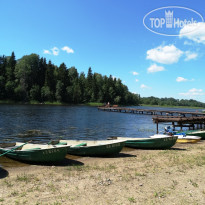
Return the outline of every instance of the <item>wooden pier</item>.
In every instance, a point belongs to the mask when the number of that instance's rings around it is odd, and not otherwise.
[[[98,107],[98,110],[104,111],[115,112],[125,113],[136,114],[154,115],[169,116],[178,116],[183,117],[190,116],[194,117],[201,116],[205,116],[205,113],[199,112],[191,112],[175,111],[161,110],[139,109],[134,108],[116,107]]]
[[[204,129],[205,127],[205,116],[189,117],[180,117],[168,116],[170,117],[164,116],[156,116],[152,118],[153,122],[156,123],[157,127],[157,134],[158,132],[158,124],[161,123],[165,123],[169,122],[172,123],[173,130],[175,130],[176,127],[180,127],[180,131],[181,129],[182,131],[183,127],[187,127],[192,130],[197,129]]]
[[[154,115],[152,119],[155,124],[156,122],[157,130],[157,134],[158,132],[158,124],[161,123],[168,123],[170,122],[174,130],[175,130],[176,127],[180,127],[181,131],[183,127],[187,127],[192,130],[197,129],[205,129],[205,113],[201,112],[186,112],[182,111],[158,110],[129,108],[113,106],[114,107],[98,107],[98,110],[104,111],[115,112],[137,114]]]

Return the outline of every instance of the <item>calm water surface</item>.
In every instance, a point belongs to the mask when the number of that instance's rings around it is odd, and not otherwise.
[[[9,142],[14,142],[19,141],[23,142],[31,140],[41,142],[47,142],[53,139],[106,139],[113,136],[128,137],[148,137],[156,132],[156,126],[152,121],[152,115],[142,115],[118,113],[99,111],[96,107],[82,106],[57,106],[35,105],[0,105],[0,143]],[[148,109],[177,110],[172,108],[160,108],[144,107]],[[196,109],[179,109],[185,111],[196,111]],[[160,125],[160,129],[163,129],[164,125]],[[143,108],[142,106],[137,108]]]

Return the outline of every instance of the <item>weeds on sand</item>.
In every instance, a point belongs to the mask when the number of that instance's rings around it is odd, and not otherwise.
[[[76,165],[70,166],[66,168],[69,171],[90,171],[94,170],[101,171],[110,172],[111,170],[115,170],[117,167],[113,164],[108,164],[104,166],[94,165],[92,166],[88,165],[82,166]]]
[[[20,203],[20,202],[16,200],[15,203],[15,205],[19,205]]]
[[[27,194],[27,192],[22,192],[20,196],[23,197],[25,197]]]
[[[3,202],[4,200],[4,198],[0,198],[0,202]]]
[[[12,192],[11,192],[10,196],[14,197],[19,195],[19,192],[15,191],[14,191]]]
[[[63,203],[58,202],[54,202],[53,205],[61,205]]]
[[[56,192],[56,188],[55,185],[50,183],[50,184],[47,185],[47,186],[52,192]]]
[[[9,180],[5,179],[4,182],[5,183],[7,187],[13,187],[13,185]]]
[[[137,172],[136,171],[135,176],[144,177],[147,175],[143,173],[139,173]]]
[[[189,182],[190,184],[196,188],[198,187],[198,184],[190,179]]]
[[[157,191],[159,192],[155,191],[154,196],[156,198],[165,198],[169,192],[168,190],[163,189],[159,191]]]
[[[26,183],[31,182],[32,179],[34,179],[34,175],[30,174],[25,174],[25,173],[21,175],[17,175],[16,181],[17,180],[18,181],[25,182]]]
[[[136,199],[133,197],[129,197],[128,200],[132,203],[136,203]]]
[[[172,182],[171,189],[175,190],[175,189],[178,184],[179,183],[175,180],[172,180]]]

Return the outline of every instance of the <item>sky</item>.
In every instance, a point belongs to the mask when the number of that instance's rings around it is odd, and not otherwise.
[[[131,92],[139,94],[143,97],[153,96],[162,98],[167,97],[172,97],[176,99],[194,99],[205,103],[205,90],[203,81],[205,76],[205,24],[202,19],[205,18],[205,2],[197,0],[193,1],[183,0],[179,1],[171,0],[164,1],[160,0],[65,0],[0,0],[1,8],[0,17],[1,21],[0,44],[0,55],[4,55],[9,56],[13,50],[18,60],[25,55],[33,53],[52,61],[52,63],[58,66],[64,62],[68,68],[75,65],[79,72],[87,73],[89,67],[95,72],[121,79]],[[165,27],[163,20],[165,17],[165,11],[175,12],[173,18],[183,20],[197,19],[197,21],[189,25],[185,23],[180,27],[172,28]]]

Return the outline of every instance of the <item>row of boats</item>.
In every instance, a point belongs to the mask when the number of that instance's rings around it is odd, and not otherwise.
[[[107,140],[94,140],[96,141],[88,140],[68,140],[52,141],[47,144],[34,144],[30,142],[24,143],[18,142],[10,144],[5,144],[0,147],[0,156],[4,155],[10,158],[17,160],[29,162],[46,163],[51,162],[55,162],[63,160],[67,154],[75,155],[79,156],[100,157],[108,156],[112,155],[117,154],[122,150],[124,146],[140,149],[168,149],[175,145],[175,143],[195,143],[202,139],[205,139],[205,130],[196,130],[194,131],[188,131],[185,133],[172,133],[168,132],[164,134],[158,134],[151,136],[148,138],[132,138],[114,137]]]

